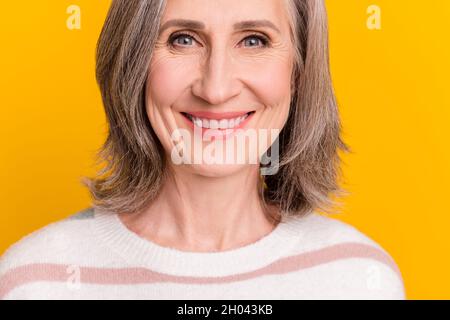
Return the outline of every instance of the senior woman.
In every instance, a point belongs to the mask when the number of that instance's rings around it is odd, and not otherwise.
[[[400,271],[388,253],[374,241],[353,227],[323,214],[331,211],[335,203],[331,198],[342,193],[338,185],[339,162],[338,151],[350,151],[341,138],[339,116],[329,74],[327,20],[324,1],[315,0],[113,0],[98,43],[96,72],[110,130],[98,158],[105,166],[96,177],[83,180],[93,195],[93,206],[49,225],[20,240],[5,253],[0,263],[0,299],[39,298],[68,299],[404,299],[404,289]],[[222,153],[235,160],[224,163],[218,160]],[[252,143],[234,143],[242,136]],[[236,161],[236,154],[245,161]]]

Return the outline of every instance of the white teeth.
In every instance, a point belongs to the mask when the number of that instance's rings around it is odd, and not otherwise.
[[[202,125],[202,120],[201,120],[197,118],[195,119],[193,119],[194,124],[197,126],[201,127]]]
[[[209,128],[213,129],[217,129],[219,126],[219,124],[217,120],[216,120],[213,119],[209,121]]]
[[[220,119],[222,120],[209,119],[199,118],[189,115],[188,116],[196,126],[204,128],[219,129],[227,129],[227,128],[231,129],[240,125],[248,116],[248,114],[239,117],[231,119]]]
[[[209,120],[203,119],[205,120],[203,120],[196,118],[198,119],[198,123],[202,125],[199,125],[204,128],[210,128],[210,124]]]
[[[222,129],[227,129],[228,127],[228,120],[224,119],[223,119],[219,121],[219,128]]]

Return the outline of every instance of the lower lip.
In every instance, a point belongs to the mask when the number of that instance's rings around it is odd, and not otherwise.
[[[186,116],[182,115],[182,116],[188,124],[192,130],[200,130],[202,138],[203,138],[206,132],[209,131],[209,136],[213,139],[227,139],[234,135],[238,129],[243,129],[256,112],[253,112],[247,116],[245,120],[240,123],[237,127],[225,129],[214,129],[198,127],[189,119]]]

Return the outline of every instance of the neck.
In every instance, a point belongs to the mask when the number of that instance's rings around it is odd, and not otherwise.
[[[222,177],[209,177],[189,172],[180,168],[170,170],[158,196],[146,209],[135,214],[123,214],[119,215],[121,219],[128,228],[141,236],[161,245],[188,251],[220,251],[232,249],[254,242],[268,234],[274,229],[278,222],[272,219],[261,203],[257,188],[259,176],[259,167],[252,166],[235,174]],[[277,209],[269,207],[272,213]]]

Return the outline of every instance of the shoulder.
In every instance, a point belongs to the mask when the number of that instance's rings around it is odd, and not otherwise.
[[[334,292],[338,298],[340,289],[343,296],[360,299],[406,299],[403,279],[399,267],[389,253],[380,244],[357,228],[329,215],[323,215],[313,211],[310,215],[298,218],[301,243],[296,248],[295,255],[301,259],[308,261],[308,265],[316,272],[322,271],[320,277],[326,282],[341,284],[329,290],[330,296]]]
[[[319,247],[325,245],[330,245],[339,243],[356,242],[374,246],[378,248],[383,249],[380,245],[353,225],[337,219],[336,216],[320,214],[321,213],[313,212],[308,215],[298,218],[300,222],[302,234],[308,238],[308,244],[311,246],[315,246]]]
[[[73,214],[66,218],[49,224],[25,236],[8,248],[0,258],[0,277],[10,270],[25,265],[44,263],[56,263],[66,258],[80,250],[89,238],[90,234],[88,224],[89,219],[92,218],[94,213],[92,208],[87,208]]]

